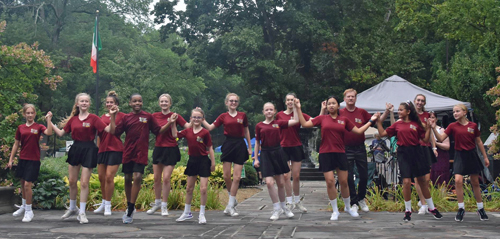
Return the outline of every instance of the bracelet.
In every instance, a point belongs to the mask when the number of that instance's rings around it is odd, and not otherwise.
[[[431,149],[436,150],[437,150],[437,147],[434,147]]]
[[[369,121],[373,127],[375,125],[376,121],[370,119]]]

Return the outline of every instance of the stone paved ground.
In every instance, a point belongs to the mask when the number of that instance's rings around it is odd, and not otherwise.
[[[489,213],[490,220],[482,223],[474,212],[467,212],[463,223],[454,222],[454,213],[444,213],[443,220],[436,220],[428,215],[423,216],[414,214],[411,222],[406,223],[402,221],[403,213],[374,212],[364,213],[357,220],[342,212],[337,222],[328,221],[331,213],[326,211],[327,205],[325,182],[303,182],[302,191],[305,195],[304,205],[309,209],[308,213],[296,213],[294,219],[285,219],[283,215],[280,220],[274,222],[269,220],[272,208],[266,189],[238,205],[241,216],[233,217],[224,216],[221,211],[209,211],[206,216],[208,221],[208,225],[198,225],[197,220],[198,212],[193,213],[195,220],[178,223],[174,221],[183,211],[170,211],[170,216],[162,218],[159,214],[153,215],[148,215],[144,212],[140,212],[135,215],[133,224],[127,225],[122,224],[121,220],[122,212],[116,212],[110,217],[88,213],[90,223],[86,225],[80,225],[76,219],[60,220],[63,211],[54,210],[46,211],[36,210],[34,221],[30,223],[22,223],[20,218],[14,218],[9,214],[0,215],[0,238],[227,238],[231,237],[238,238],[452,238],[463,237],[486,238],[500,238],[499,213]]]

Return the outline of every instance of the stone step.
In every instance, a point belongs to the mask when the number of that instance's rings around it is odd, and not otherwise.
[[[14,212],[16,208],[15,209],[14,204],[18,202],[19,197],[17,197],[14,193],[15,187],[0,187],[0,214],[10,213]]]

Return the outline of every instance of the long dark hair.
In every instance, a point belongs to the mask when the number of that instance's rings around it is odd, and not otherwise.
[[[327,106],[328,104],[328,100],[332,98],[336,100],[338,105],[337,114],[338,115],[340,115],[340,102],[342,102],[338,99],[340,98],[334,95],[330,95],[326,100]],[[327,109],[328,115],[329,113]]]
[[[410,121],[411,121],[416,123],[423,128],[425,128],[424,127],[416,111],[415,107],[411,101],[409,100],[406,102],[402,102],[400,105],[404,106],[405,110],[411,111],[410,112],[408,116]]]

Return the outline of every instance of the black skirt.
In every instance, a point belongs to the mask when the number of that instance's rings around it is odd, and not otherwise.
[[[270,177],[283,174],[290,172],[289,166],[287,164],[283,159],[281,147],[265,147],[261,148],[260,163],[262,177]]]
[[[179,162],[181,158],[180,151],[177,145],[174,147],[155,147],[153,153],[153,164],[162,164],[165,166],[170,165],[174,166]]]
[[[17,177],[22,179],[28,182],[32,182],[36,181],[39,175],[40,167],[41,163],[37,160],[27,160],[19,159],[15,174],[16,176]]]
[[[474,150],[466,150],[460,151],[456,150],[455,153],[453,166],[454,174],[465,175],[472,175],[479,174],[483,171],[484,167],[477,153],[476,149],[472,149]]]
[[[193,176],[208,177],[212,174],[210,169],[211,165],[211,161],[208,156],[189,156],[189,160],[188,160],[186,168],[184,172],[185,175],[189,176]]]
[[[122,158],[123,152],[111,151],[108,151],[104,152],[98,153],[98,158],[97,162],[98,164],[111,165],[120,165],[122,162]]]
[[[73,166],[77,166],[80,165],[87,168],[95,168],[97,164],[98,149],[93,141],[74,141],[74,142],[70,149],[68,153],[68,157],[66,162]]]
[[[420,146],[423,148],[424,154],[426,158],[428,161],[429,167],[431,167],[431,165],[437,162],[437,159],[433,151],[431,146]]]
[[[290,161],[297,162],[301,162],[304,158],[305,160],[305,154],[303,148],[303,146],[296,146],[294,147],[282,147],[283,153],[283,158],[286,162]]]
[[[348,163],[347,158],[345,153],[337,153],[331,152],[333,153],[320,153],[319,156],[319,170],[325,173],[326,172],[337,170],[347,171],[348,169]]]
[[[430,169],[429,160],[425,156],[424,149],[419,145],[417,146],[398,146],[397,152],[397,156],[400,172],[402,178],[413,178],[423,176],[430,173]]]
[[[240,138],[230,137],[226,136],[226,138],[221,148],[222,155],[221,156],[221,162],[229,162],[237,164],[242,165],[249,159],[249,156],[246,143],[245,144],[244,138]]]

